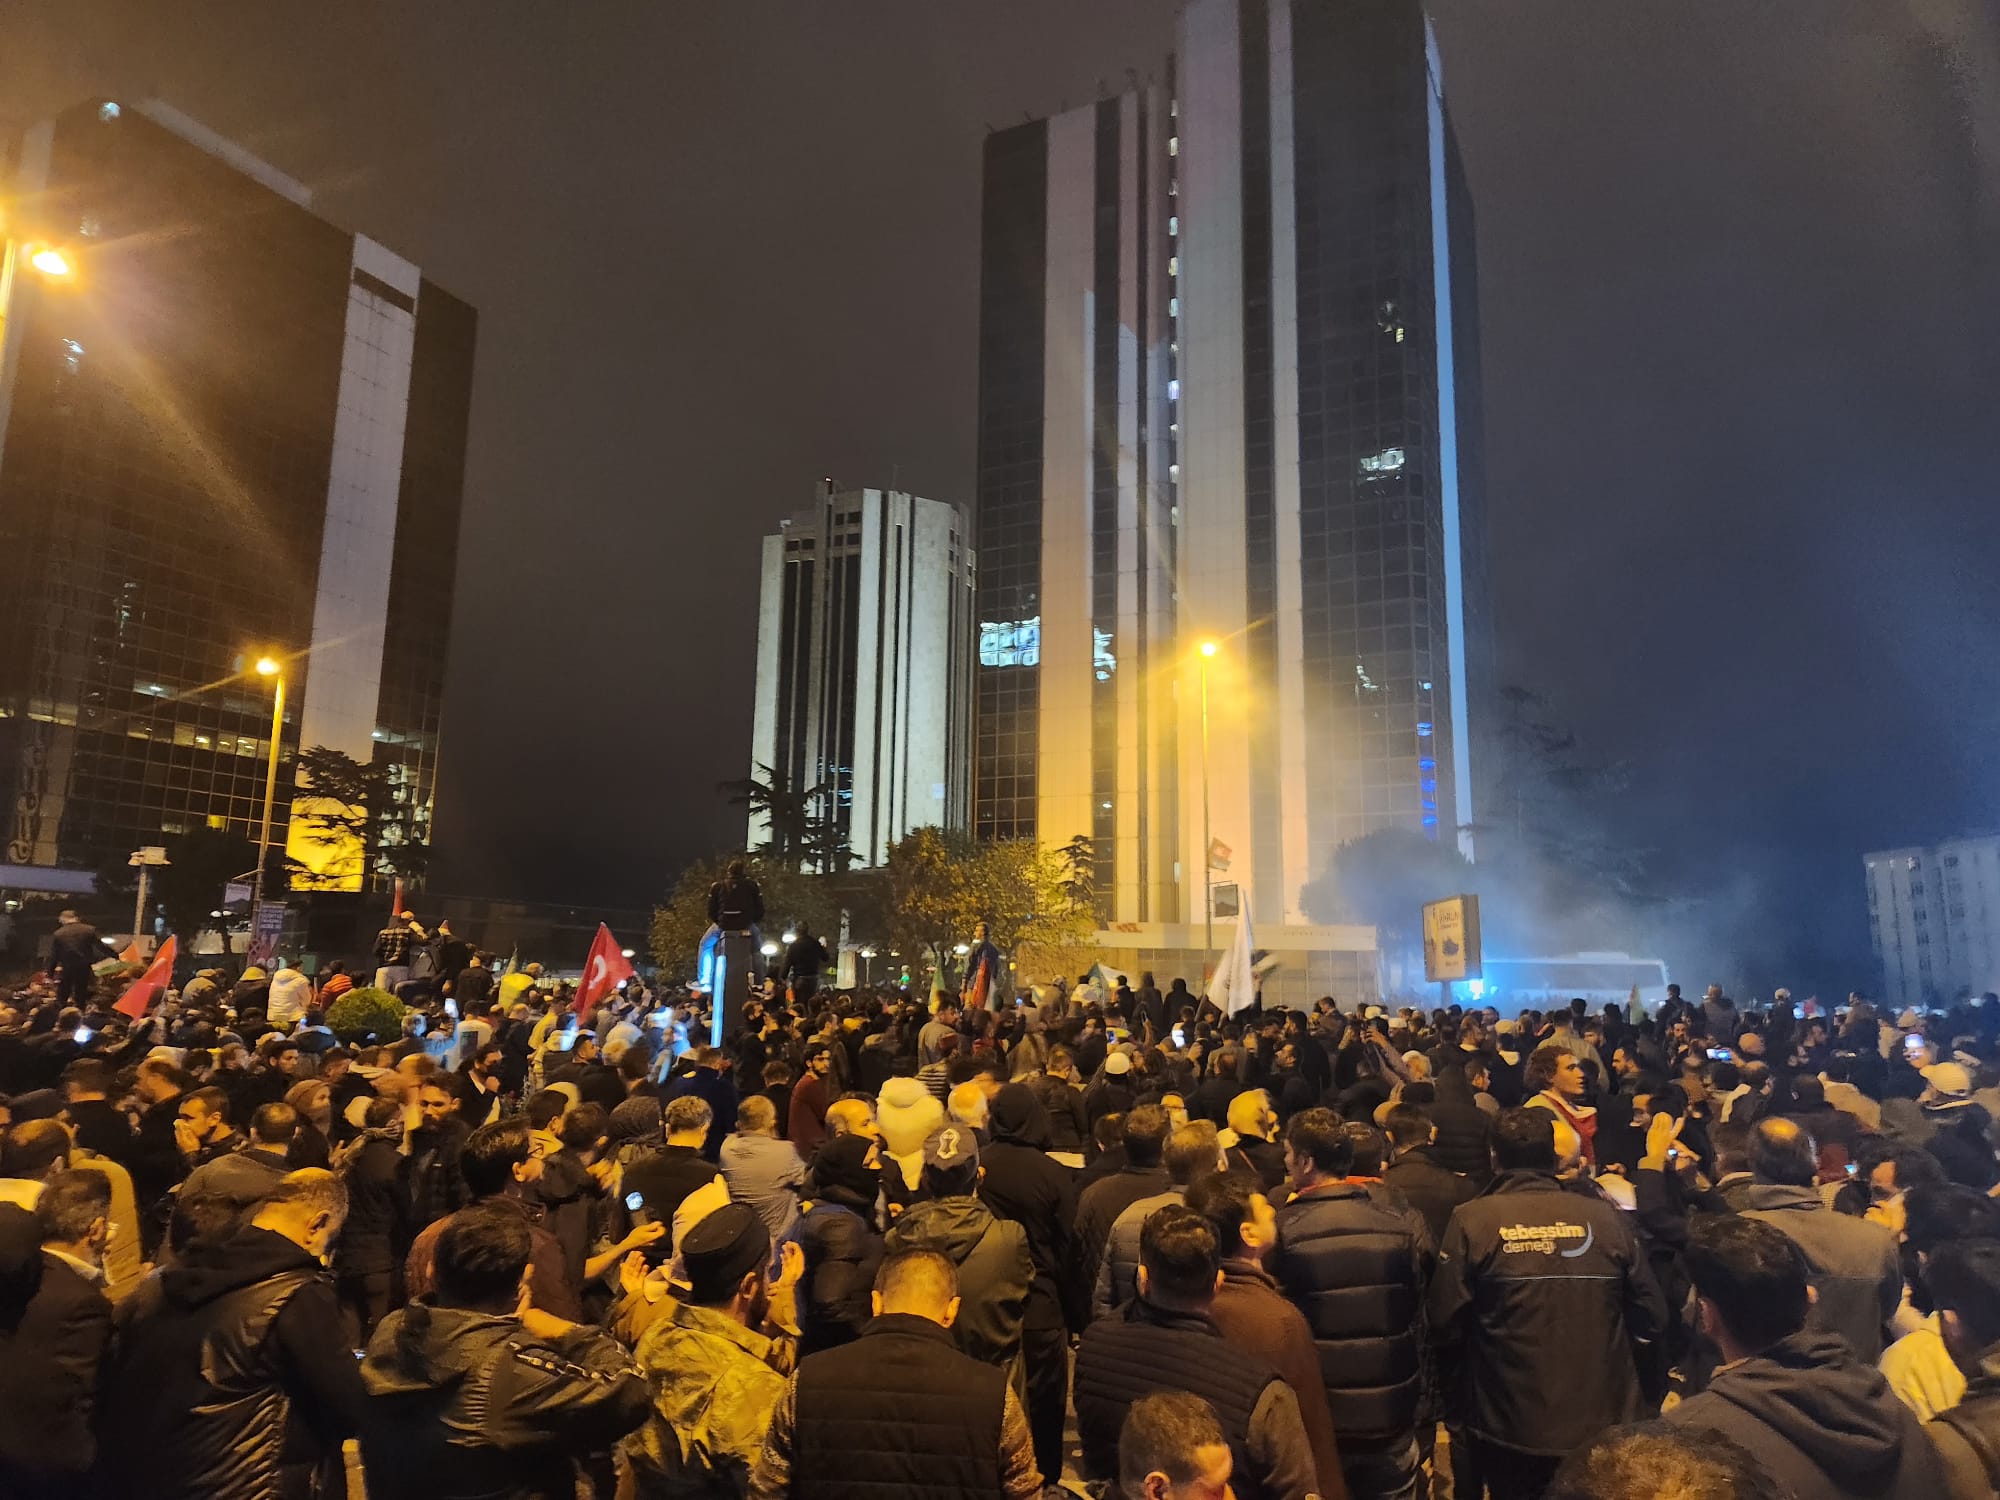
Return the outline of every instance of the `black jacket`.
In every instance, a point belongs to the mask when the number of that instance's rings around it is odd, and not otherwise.
[[[108,1495],[142,1494],[162,1500],[262,1500],[299,1491],[300,1477],[356,1430],[362,1412],[362,1388],[329,1278],[315,1259],[287,1238],[247,1225],[225,1238],[195,1243],[180,1262],[162,1272],[160,1302],[135,1318],[122,1335],[100,1405],[100,1466]]]
[[[642,1207],[632,1212],[634,1223],[660,1222],[670,1226],[681,1204],[692,1192],[714,1181],[719,1172],[715,1163],[705,1158],[698,1148],[668,1145],[625,1164],[621,1170],[622,1189],[626,1196],[639,1195]]]
[[[334,1259],[335,1271],[342,1276],[387,1273],[400,1266],[412,1239],[408,1200],[400,1179],[402,1159],[394,1133],[384,1130],[366,1140],[342,1169],[349,1193],[349,1211],[336,1245]]]
[[[1384,1171],[1383,1180],[1423,1216],[1435,1243],[1441,1243],[1452,1212],[1461,1204],[1477,1196],[1481,1184],[1442,1166],[1433,1145],[1416,1147],[1399,1158]]]
[[[360,1443],[370,1500],[571,1500],[576,1488],[571,1456],[603,1450],[641,1424],[650,1408],[648,1386],[623,1347],[598,1329],[580,1328],[555,1341],[534,1340],[512,1317],[418,1303],[389,1315],[374,1333],[360,1371],[368,1396]]]
[[[1001,1437],[1008,1393],[1004,1374],[955,1350],[949,1331],[920,1317],[892,1314],[875,1319],[856,1342],[802,1360],[791,1391],[779,1408],[772,1445],[789,1459],[789,1495],[792,1500],[934,1500],[1003,1496]]]
[[[112,1311],[98,1285],[61,1258],[41,1251],[34,1218],[11,1205],[0,1208],[0,1345],[0,1494],[15,1500],[50,1500],[84,1493],[80,1486],[93,1465],[95,1446],[91,1424],[100,1366],[112,1329]]]
[[[1049,1119],[1050,1134],[1046,1149],[1065,1152],[1083,1152],[1090,1135],[1090,1122],[1085,1105],[1083,1091],[1065,1080],[1037,1071],[1023,1081],[1039,1100]]]
[[[1129,1165],[1083,1189],[1077,1201],[1072,1242],[1073,1267],[1070,1273],[1086,1297],[1095,1285],[1097,1274],[1113,1226],[1123,1210],[1141,1199],[1163,1193],[1173,1185],[1164,1166],[1134,1168]]]
[[[95,928],[86,923],[74,922],[60,925],[51,937],[49,963],[51,971],[69,968],[88,972],[95,963],[108,955]]]
[[[799,1222],[799,1239],[806,1263],[799,1304],[801,1354],[812,1354],[854,1341],[867,1326],[872,1315],[870,1293],[884,1254],[882,1238],[856,1208],[821,1200],[804,1213]]]
[[[1342,1443],[1391,1440],[1415,1430],[1425,1390],[1424,1297],[1434,1259],[1433,1245],[1421,1215],[1376,1198],[1360,1185],[1336,1181],[1312,1188],[1277,1210],[1279,1245],[1272,1269],[1311,1327],[1320,1355],[1330,1409]]]
[[[1838,1334],[1801,1332],[1719,1373],[1707,1390],[1681,1403],[1666,1419],[1679,1427],[1719,1432],[1747,1449],[1762,1470],[1781,1481],[1791,1494],[1829,1500],[1924,1500],[1947,1493],[1936,1451],[1913,1413],[1901,1403],[1877,1369],[1858,1361]]]
[[[1068,1276],[1075,1209],[1074,1172],[1046,1155],[1050,1125],[1039,1101],[1026,1084],[1008,1084],[993,1099],[988,1123],[993,1138],[982,1154],[983,1173],[978,1194],[997,1217],[1020,1223],[1025,1230],[1035,1271],[1024,1323],[1026,1327],[1084,1326],[1086,1309],[1080,1297],[1065,1302],[1063,1292],[1074,1287]]]
[[[1247,1170],[1258,1178],[1267,1194],[1275,1193],[1286,1178],[1283,1147],[1276,1142],[1244,1137],[1226,1153],[1230,1168]]]
[[[1655,1368],[1650,1350],[1664,1331],[1667,1311],[1639,1243],[1620,1210],[1602,1198],[1567,1191],[1551,1173],[1510,1171],[1452,1215],[1429,1300],[1431,1332],[1462,1379],[1456,1415],[1483,1440],[1529,1453],[1560,1456],[1583,1446],[1608,1427],[1634,1421],[1665,1392],[1642,1389],[1642,1374]]]

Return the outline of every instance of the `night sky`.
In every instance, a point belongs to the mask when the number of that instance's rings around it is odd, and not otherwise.
[[[1168,49],[1174,8],[1163,0],[549,5],[12,0],[0,29],[0,109],[31,117],[90,95],[165,99],[310,185],[320,213],[385,242],[481,310],[481,339],[438,812],[441,890],[647,905],[683,861],[742,835],[713,788],[747,762],[758,538],[827,476],[969,501],[973,474],[979,155],[984,130],[1087,101]],[[2000,825],[1992,746],[2000,729],[2000,504],[2000,26],[1986,0],[1660,0],[1652,6],[1438,0],[1433,12],[1478,217],[1492,552],[1504,679],[1543,691],[1593,756],[1631,764],[1625,822],[1675,888],[1722,895],[1727,915],[1666,956],[1684,981],[1867,983],[1861,853]]]

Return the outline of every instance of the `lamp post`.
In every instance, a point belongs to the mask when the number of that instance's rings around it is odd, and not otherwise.
[[[1213,953],[1212,840],[1210,828],[1210,763],[1209,664],[1218,652],[1217,642],[1205,640],[1199,644],[1203,845],[1202,849],[1204,897],[1204,943],[1207,953]]]
[[[254,926],[257,910],[261,905],[269,846],[281,740],[285,685],[281,663],[269,656],[261,656],[255,664],[256,674],[274,679],[274,698],[266,786],[264,796],[257,865],[253,880],[252,919]]]

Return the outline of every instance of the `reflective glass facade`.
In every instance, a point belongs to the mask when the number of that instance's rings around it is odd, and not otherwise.
[[[16,203],[31,206],[7,228],[18,244],[29,231],[73,246],[77,274],[62,286],[18,265],[7,292],[0,388],[0,554],[9,566],[0,619],[0,857],[12,863],[89,867],[196,826],[229,826],[254,837],[261,814],[271,715],[269,684],[244,672],[264,650],[286,657],[288,694],[273,842],[285,841],[302,710],[312,691],[311,659],[351,290],[359,284],[354,236],[320,219],[258,174],[140,113],[97,101],[20,134],[9,150]],[[425,283],[409,387],[393,545],[373,753],[398,766],[395,826],[427,838],[456,552],[474,328],[473,310]]]

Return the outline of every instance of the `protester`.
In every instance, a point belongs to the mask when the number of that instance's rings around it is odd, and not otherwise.
[[[1708,1388],[1681,1403],[1666,1415],[1672,1425],[1719,1432],[1752,1453],[1759,1466],[1798,1495],[1843,1500],[1916,1500],[1942,1493],[1942,1469],[1915,1416],[1900,1403],[1876,1369],[1859,1361],[1841,1335],[1807,1330],[1811,1295],[1806,1257],[1797,1243],[1777,1227],[1749,1215],[1708,1219],[1696,1226],[1687,1256],[1703,1333],[1713,1341],[1723,1360]]]
[[[1631,1421],[1666,1394],[1659,1349],[1668,1313],[1647,1261],[1621,1211],[1602,1198],[1570,1192],[1557,1178],[1556,1113],[1532,1107],[1503,1113],[1495,1124],[1495,1181],[1486,1193],[1453,1211],[1427,1305],[1431,1333],[1447,1366],[1465,1369],[1458,1425],[1475,1443],[1474,1463],[1494,1500],[1533,1500],[1546,1488],[1564,1457],[1609,1427]],[[1595,1351],[1589,1381],[1575,1381],[1574,1354],[1583,1348]]]
[[[1416,1211],[1376,1199],[1366,1185],[1349,1181],[1354,1146],[1332,1111],[1316,1107],[1294,1117],[1287,1127],[1285,1153],[1293,1197],[1276,1213],[1278,1241],[1272,1272],[1308,1321],[1318,1348],[1347,1487],[1358,1500],[1397,1500],[1412,1493],[1421,1476],[1417,1429],[1425,1382],[1423,1300],[1436,1256],[1428,1231]]]
[[[881,1262],[869,1300],[873,1315],[855,1342],[805,1357],[778,1403],[748,1490],[752,1500],[815,1500],[822,1496],[891,1493],[914,1500],[953,1500],[971,1493],[1031,1500],[1043,1491],[1022,1406],[1003,1371],[958,1352],[950,1332],[960,1308],[956,1270],[948,1256],[928,1249],[907,1249]]]
[[[980,1152],[971,1131],[947,1123],[924,1143],[922,1186],[928,1197],[902,1214],[884,1237],[889,1253],[920,1248],[938,1250],[956,1267],[961,1306],[953,1328],[959,1348],[971,1357],[1007,1371],[1018,1395],[1027,1391],[1022,1356],[1024,1317],[1035,1274],[1026,1231],[1020,1224],[998,1218],[976,1195],[981,1177]]]
[[[241,1227],[214,1239],[198,1238],[161,1277],[159,1301],[122,1329],[101,1395],[100,1467],[102,1487],[110,1494],[158,1496],[163,1500],[283,1500],[311,1492],[315,1471],[339,1461],[340,1444],[358,1430],[365,1396],[323,1260],[339,1234],[346,1210],[346,1189],[331,1172],[309,1170],[289,1174]]]
[[[1900,1304],[1904,1282],[1895,1234],[1881,1225],[1834,1212],[1817,1189],[1818,1156],[1813,1138],[1793,1120],[1775,1118],[1760,1121],[1752,1130],[1749,1159],[1754,1183],[1746,1195],[1746,1216],[1770,1223],[1797,1243],[1804,1255],[1815,1294],[1809,1326],[1842,1335],[1859,1358],[1873,1365],[1885,1348],[1884,1329]]]
[[[1129,1406],[1159,1390],[1182,1390],[1212,1403],[1233,1454],[1235,1492],[1245,1500],[1301,1500],[1317,1492],[1314,1458],[1292,1389],[1264,1358],[1225,1339],[1209,1314],[1221,1275],[1218,1239],[1206,1216],[1178,1203],[1165,1205],[1146,1220],[1142,1234],[1138,1295],[1114,1317],[1097,1320],[1083,1334],[1076,1357],[1074,1397],[1084,1476],[1109,1479],[1119,1473],[1118,1440]]]
[[[642,1336],[635,1354],[650,1390],[651,1412],[621,1447],[641,1500],[688,1497],[739,1500],[745,1493],[787,1381],[770,1363],[771,1341],[766,1330],[772,1289],[765,1274],[772,1240],[761,1216],[747,1205],[731,1203],[717,1209],[684,1233],[679,1254],[687,1275],[687,1296]]]
[[[1222,1276],[1209,1315],[1224,1338],[1236,1348],[1254,1351],[1265,1357],[1293,1391],[1312,1453],[1320,1500],[1343,1500],[1347,1493],[1332,1416],[1326,1398],[1319,1356],[1309,1324],[1264,1266],[1277,1247],[1277,1217],[1255,1178],[1235,1172],[1206,1176],[1190,1188],[1186,1205],[1205,1216],[1216,1235]]]
[[[368,1398],[362,1421],[361,1448],[370,1500],[478,1500],[503,1493],[512,1500],[574,1500],[578,1478],[571,1458],[609,1447],[637,1427],[649,1410],[649,1391],[626,1351],[604,1332],[549,1316],[533,1306],[530,1289],[532,1238],[520,1217],[482,1205],[452,1216],[439,1236],[434,1250],[434,1292],[386,1318],[371,1339],[360,1373]]]
[[[793,1144],[777,1137],[775,1110],[768,1099],[756,1094],[742,1101],[737,1111],[736,1130],[721,1145],[721,1172],[732,1198],[756,1208],[774,1242],[789,1237],[798,1219],[800,1199],[807,1177],[805,1166]]]
[[[59,1174],[47,1183],[32,1215],[14,1205],[0,1205],[0,1492],[14,1500],[85,1500],[97,1452],[93,1425],[100,1370],[112,1330],[112,1309],[101,1288],[103,1254],[110,1223],[109,1182],[94,1173]]]
[[[182,1191],[225,1198],[243,1211],[264,1200],[291,1171],[290,1148],[299,1121],[295,1111],[288,1104],[276,1103],[261,1105],[251,1117],[249,1136],[244,1149],[210,1159],[190,1171]]]

